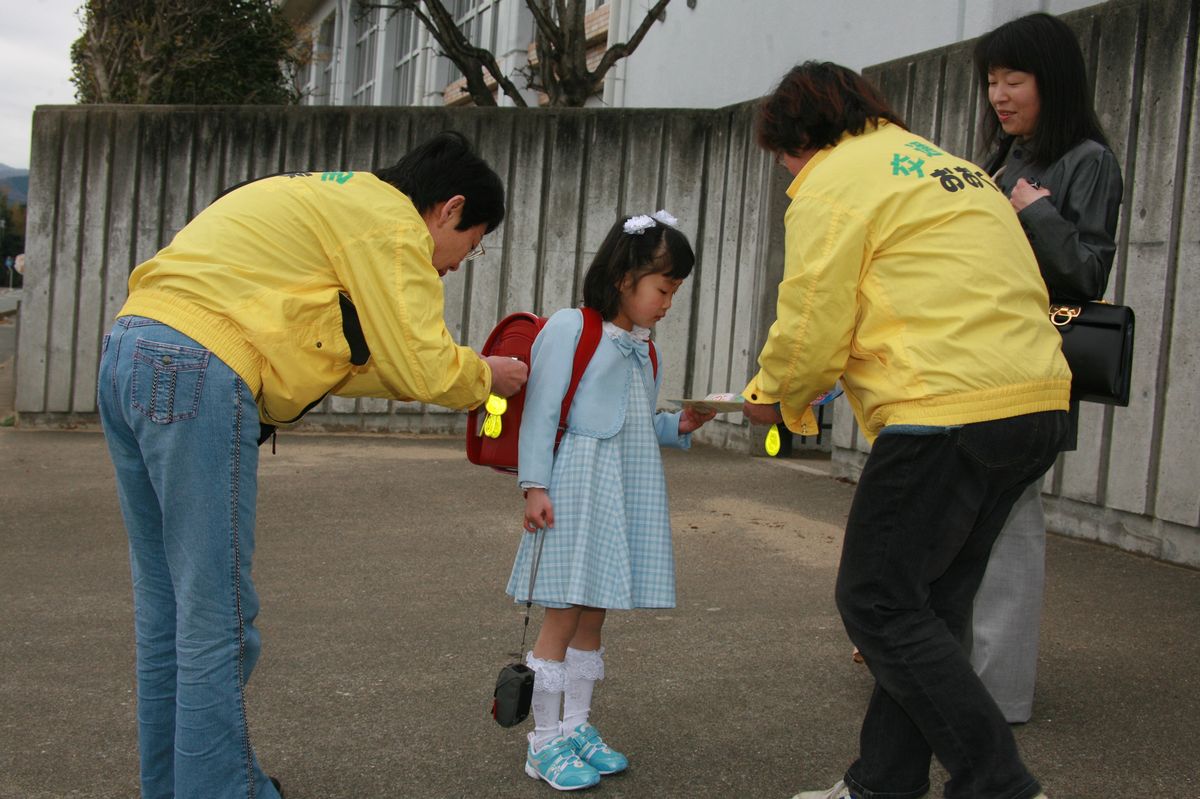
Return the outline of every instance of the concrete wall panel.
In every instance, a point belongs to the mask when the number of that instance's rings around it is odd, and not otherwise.
[[[90,202],[91,197],[106,194],[110,183],[111,157],[110,147],[111,133],[102,127],[111,125],[111,115],[97,117],[92,123],[98,134],[88,140],[86,154],[86,173],[82,180],[84,197],[81,203],[82,223],[77,317],[74,343],[75,373],[72,388],[71,409],[76,412],[89,413],[96,411],[95,383],[102,337],[108,330],[110,317],[105,317],[106,241],[106,204]]]
[[[78,315],[78,295],[81,260],[83,213],[87,188],[81,178],[86,177],[88,120],[85,116],[80,121],[65,128],[60,159],[62,178],[59,182],[57,223],[54,248],[56,262],[65,266],[54,283],[50,298],[51,322],[49,329],[46,398],[47,411],[55,412],[71,412],[72,384],[75,374],[75,332]]]
[[[656,327],[655,340],[665,366],[660,398],[677,398],[691,396],[688,384],[692,352],[690,331],[694,320],[694,301],[698,277],[706,262],[705,254],[700,251],[699,233],[705,201],[706,142],[711,130],[712,119],[709,114],[671,114],[667,123],[660,206],[679,219],[678,227],[688,238],[697,257],[692,273],[677,291],[669,315]]]
[[[1157,480],[1156,445],[1161,427],[1171,316],[1171,306],[1163,303],[1172,287],[1175,268],[1172,235],[1178,160],[1186,156],[1180,149],[1181,98],[1190,74],[1185,71],[1187,49],[1195,45],[1179,33],[1187,30],[1196,5],[1188,0],[1167,0],[1154,3],[1154,13],[1149,14],[1145,31],[1146,44],[1135,160],[1129,181],[1131,185],[1126,211],[1136,222],[1128,231],[1123,302],[1136,309],[1139,333],[1135,346],[1133,398],[1129,408],[1115,410],[1111,447],[1122,456],[1114,461],[1108,477],[1106,497],[1110,507],[1135,513],[1152,513]]]
[[[1174,217],[1178,226],[1178,251],[1173,296],[1172,323],[1165,379],[1165,394],[1155,508],[1157,517],[1183,525],[1200,526],[1200,489],[1196,476],[1196,467],[1200,460],[1200,369],[1200,308],[1200,173],[1196,157],[1200,150],[1200,95],[1197,91],[1200,67],[1193,40],[1191,53],[1192,71],[1190,106],[1186,110],[1187,128],[1180,137],[1179,178],[1182,190]]]

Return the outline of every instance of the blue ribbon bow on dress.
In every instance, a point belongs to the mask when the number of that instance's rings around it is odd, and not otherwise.
[[[613,341],[624,357],[628,357],[633,353],[643,367],[651,364],[649,349],[649,330],[642,328],[634,328],[634,332],[626,331],[607,322],[605,327]]]
[[[643,366],[650,364],[649,347],[648,341],[634,339],[632,336],[625,335],[614,337],[614,342],[623,355],[627,358],[630,354],[634,354]]]

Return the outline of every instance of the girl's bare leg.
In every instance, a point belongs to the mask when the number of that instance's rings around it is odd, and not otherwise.
[[[546,608],[543,620],[533,651],[534,658],[552,661],[563,661],[566,650],[576,636],[582,615],[585,610],[582,606],[571,606],[567,608]]]
[[[580,613],[577,623],[575,632],[569,643],[571,648],[588,651],[598,650],[601,646],[601,632],[606,616],[606,610],[602,608],[580,607]]]

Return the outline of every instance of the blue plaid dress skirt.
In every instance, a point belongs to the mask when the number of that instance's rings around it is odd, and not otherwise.
[[[607,609],[670,608],[675,606],[674,562],[665,479],[649,401],[639,367],[630,384],[624,425],[616,435],[606,440],[565,432],[554,462],[549,490],[556,525],[542,534],[545,538],[533,592],[533,602],[546,607],[563,608],[574,604]],[[530,563],[536,548],[536,535],[524,532],[506,591],[518,602],[525,602],[529,592]]]

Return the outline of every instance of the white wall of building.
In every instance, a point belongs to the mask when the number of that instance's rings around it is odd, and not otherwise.
[[[622,61],[604,96],[607,105],[643,107],[720,107],[769,94],[781,76],[795,64],[811,59],[832,61],[857,69],[973,38],[1009,20],[1036,11],[1060,14],[1097,4],[1095,0],[840,0],[696,0],[692,9],[686,0],[671,0],[664,22],[652,29],[632,57]],[[649,0],[613,0],[609,43],[627,40],[643,17]]]

